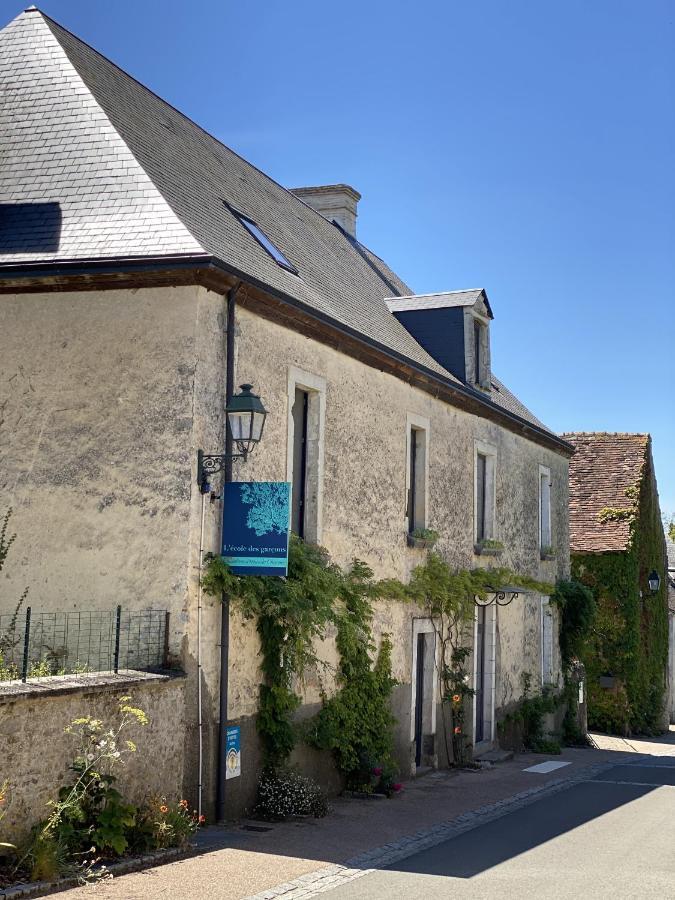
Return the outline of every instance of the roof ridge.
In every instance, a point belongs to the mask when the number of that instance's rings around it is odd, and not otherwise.
[[[611,437],[634,438],[640,438],[649,439],[651,436],[649,432],[610,432],[606,431],[584,432],[575,431],[577,432],[560,432],[560,436],[567,437],[577,436],[580,437]]]

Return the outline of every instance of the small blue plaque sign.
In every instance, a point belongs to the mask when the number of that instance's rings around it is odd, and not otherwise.
[[[290,484],[286,482],[233,482],[224,484],[222,555],[234,574],[287,576],[290,511]]]

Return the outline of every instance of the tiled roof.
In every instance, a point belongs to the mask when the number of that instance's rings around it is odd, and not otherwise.
[[[460,383],[421,347],[388,309],[384,298],[413,292],[377,255],[243,159],[93,49],[34,8],[23,13],[0,32],[0,81],[4,95],[0,110],[0,140],[4,154],[0,174],[0,268],[3,263],[188,255],[206,255],[298,302],[452,384]],[[226,204],[252,218],[298,270],[297,276],[278,265],[241,223]],[[495,395],[493,403],[540,429],[542,424],[505,391]]]
[[[575,447],[575,453],[570,461],[569,474],[570,516],[570,548],[572,552],[595,552],[618,551],[626,549],[630,536],[630,523],[626,517],[607,518],[600,515],[603,509],[630,510],[636,505],[635,491],[639,489],[648,457],[650,439],[648,434],[608,433],[568,433],[561,436]]]

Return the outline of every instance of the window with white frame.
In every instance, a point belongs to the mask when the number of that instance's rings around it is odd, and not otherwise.
[[[407,432],[406,451],[407,455],[406,478],[406,503],[405,507],[408,533],[412,534],[417,529],[423,529],[427,527],[428,506],[428,456],[429,420],[409,413],[407,419]]]
[[[541,653],[542,685],[554,683],[553,662],[553,614],[550,602],[548,597],[542,597],[541,608]]]
[[[325,379],[290,366],[288,382],[287,480],[291,483],[291,530],[305,540],[315,543],[320,543],[323,483],[324,431],[326,386]]]
[[[475,445],[474,466],[474,536],[477,543],[495,539],[496,534],[495,521],[495,488],[496,466],[496,451],[492,446],[477,441]]]
[[[551,477],[550,470],[543,466],[539,466],[539,545],[542,550],[550,549],[552,544],[551,521]]]

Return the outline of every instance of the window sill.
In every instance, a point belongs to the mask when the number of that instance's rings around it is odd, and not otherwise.
[[[540,551],[540,559],[543,561],[554,561],[557,557],[555,552],[546,552]]]
[[[476,555],[487,556],[494,556],[492,557],[500,556],[503,552],[503,546],[486,546],[477,541],[474,545],[474,552]]]

